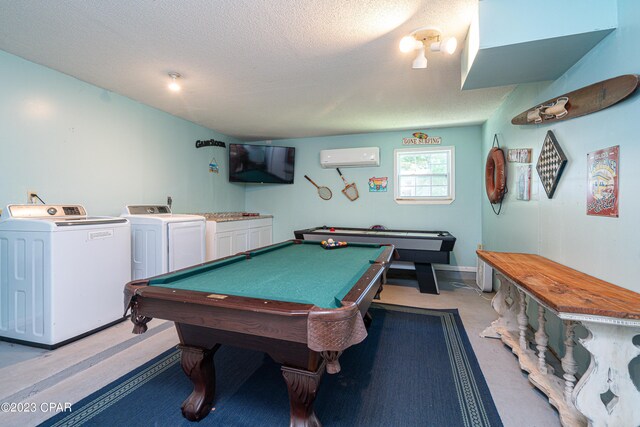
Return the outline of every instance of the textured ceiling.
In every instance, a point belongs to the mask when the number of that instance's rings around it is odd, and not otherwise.
[[[482,123],[494,110],[511,88],[498,88],[460,91],[460,50],[453,56],[427,52],[429,63],[427,70],[411,70],[412,54],[402,54],[398,49],[398,40],[420,26],[434,25],[463,41],[479,0],[228,0],[116,0],[22,1],[0,0],[0,49],[226,134],[248,140],[289,138]],[[183,90],[177,95],[166,90],[169,70],[181,73]]]

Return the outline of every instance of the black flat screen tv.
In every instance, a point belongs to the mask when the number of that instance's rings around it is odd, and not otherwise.
[[[234,144],[229,144],[229,182],[256,183],[294,184],[294,171],[295,147],[286,147],[266,145]]]

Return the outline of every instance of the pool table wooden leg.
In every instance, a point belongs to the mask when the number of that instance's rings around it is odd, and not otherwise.
[[[321,363],[317,371],[315,372],[282,366],[282,372],[286,382],[289,394],[290,404],[290,427],[321,427],[321,424],[314,411],[313,406],[319,386],[321,378],[325,368],[325,364]]]
[[[215,369],[213,360],[213,356],[219,347],[219,344],[210,349],[206,349],[197,347],[182,345],[177,345],[181,352],[181,365],[183,370],[193,383],[194,387],[193,391],[183,403],[181,408],[184,417],[191,421],[198,421],[205,417],[209,414],[215,395]]]

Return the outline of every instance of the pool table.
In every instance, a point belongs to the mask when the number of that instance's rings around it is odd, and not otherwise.
[[[210,412],[215,393],[215,373],[213,355],[222,344],[264,351],[279,363],[289,392],[291,426],[320,426],[313,405],[323,372],[335,373],[340,371],[338,359],[342,351],[366,338],[366,326],[372,320],[367,312],[372,300],[380,290],[382,279],[394,249],[392,245],[352,244],[342,248],[326,249],[318,242],[292,240],[147,279],[130,282],[125,287],[125,305],[130,310],[135,333],[146,332],[146,323],[154,317],[174,321],[180,342],[182,368],[194,385],[193,393],[182,403],[182,413],[189,420],[198,421]]]
[[[329,238],[340,241],[391,244],[395,246],[397,256],[394,261],[404,261],[414,264],[419,288],[421,293],[439,294],[439,288],[435,272],[432,263],[446,264],[450,263],[450,254],[454,247],[456,238],[448,232],[442,231],[374,229],[322,226],[303,230],[294,231],[294,235],[298,239],[317,241],[325,240]],[[399,268],[401,264],[394,264],[390,269]]]

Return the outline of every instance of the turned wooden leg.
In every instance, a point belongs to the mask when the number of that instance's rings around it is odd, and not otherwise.
[[[633,343],[634,336],[640,335],[640,325],[637,320],[616,319],[610,323],[600,323],[582,320],[582,325],[589,331],[589,337],[579,340],[591,354],[591,362],[588,369],[576,385],[574,391],[574,401],[578,410],[584,414],[589,421],[589,425],[594,427],[625,426],[640,426],[640,392],[634,383],[629,371],[629,365],[632,360],[640,355],[640,348]]]
[[[535,334],[536,347],[538,351],[538,368],[541,373],[546,374],[548,373],[546,361],[546,354],[548,342],[548,336],[545,330],[546,321],[545,314],[545,307],[539,304],[538,309],[538,329]]]
[[[514,295],[517,292],[516,287],[511,284],[505,277],[496,272],[496,280],[501,284],[491,304],[499,317],[479,335],[482,337],[500,338],[500,334],[497,330],[518,331],[517,316],[517,301]]]
[[[313,405],[315,400],[320,381],[325,367],[323,362],[317,371],[313,372],[282,366],[282,372],[286,382],[289,394],[290,404],[290,427],[321,427],[321,424],[314,411]]]
[[[517,319],[519,330],[519,345],[522,350],[527,350],[528,348],[526,336],[526,332],[528,323],[528,318],[526,312],[526,302],[525,293],[519,290],[518,289],[519,305],[519,309]]]
[[[570,320],[564,320],[565,334],[565,338],[564,342],[565,348],[565,354],[561,362],[564,373],[563,377],[565,381],[564,394],[564,398],[567,403],[572,403],[572,396],[576,381],[577,364],[573,356],[573,352],[575,345],[574,337],[576,332],[574,331],[576,323]]]
[[[215,369],[213,360],[213,356],[219,345],[210,350],[182,345],[177,345],[181,352],[181,365],[183,370],[193,383],[194,389],[187,399],[183,403],[181,409],[184,417],[191,421],[198,421],[209,415],[215,394]]]

